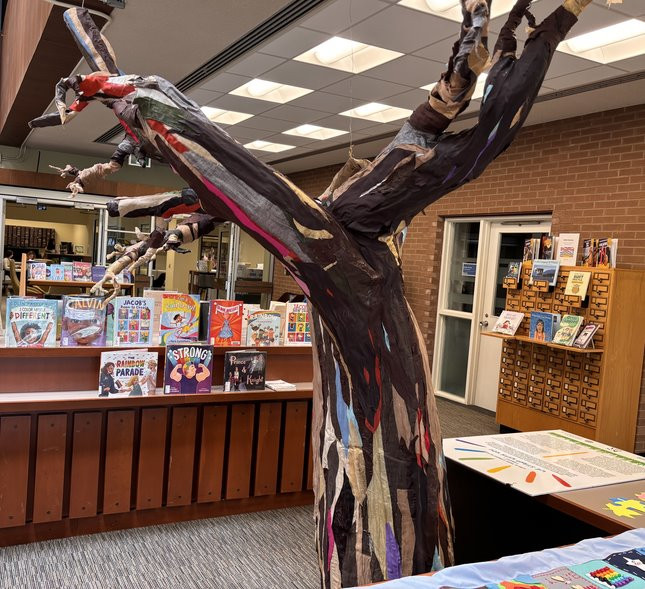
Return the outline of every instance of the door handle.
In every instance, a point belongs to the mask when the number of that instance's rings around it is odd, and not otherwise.
[[[479,325],[481,329],[488,327],[489,323],[488,321],[484,320],[483,321],[479,321]]]

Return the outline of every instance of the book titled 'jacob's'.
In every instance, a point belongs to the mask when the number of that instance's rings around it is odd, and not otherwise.
[[[146,297],[128,297],[124,296],[115,298],[114,309],[114,338],[113,343],[115,346],[128,345],[145,346],[153,344],[151,336],[152,332],[151,328],[154,309],[154,300]]]
[[[161,307],[160,330],[160,338],[161,344],[197,341],[199,333],[199,316],[200,308],[198,295],[191,295],[180,293],[164,293],[162,297]]]
[[[583,317],[572,315],[564,315],[561,320],[560,326],[553,339],[553,343],[565,346],[572,346],[579,332],[583,322]]]
[[[523,313],[505,310],[500,313],[500,315],[497,322],[492,331],[498,333],[511,336],[515,334],[524,317]]]
[[[164,379],[164,394],[202,394],[211,393],[213,356],[213,347],[207,344],[191,343],[184,344],[169,344],[166,349],[166,357]]]
[[[101,352],[98,393],[98,397],[110,397],[143,396],[154,395],[155,391],[157,374],[158,356],[157,352],[138,350],[131,350]]]
[[[106,346],[106,310],[103,298],[79,295],[63,296],[61,346]]]
[[[41,299],[16,297],[9,297],[6,302],[6,347],[44,347],[56,346],[57,301]]]
[[[266,352],[254,350],[240,350],[225,353],[224,364],[224,388],[225,392],[232,391],[261,390],[265,388]]]
[[[242,323],[244,305],[241,301],[223,300],[212,300],[210,303],[210,316],[209,339],[211,345],[218,346],[237,346],[241,345]]]

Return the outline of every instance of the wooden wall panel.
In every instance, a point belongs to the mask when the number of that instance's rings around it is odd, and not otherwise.
[[[71,468],[69,500],[69,518],[77,518],[96,516],[97,510],[101,443],[102,415],[99,411],[89,413],[76,413],[73,418],[73,430]]]
[[[254,496],[276,494],[278,472],[282,403],[274,403],[264,403],[260,404],[256,457]]]
[[[202,428],[197,496],[198,503],[217,501],[221,500],[224,463],[228,407],[219,405],[204,406]]]
[[[168,409],[164,408],[142,409],[141,416],[141,423],[137,483],[136,509],[142,509],[157,508],[162,506],[164,479],[167,420]]]
[[[307,464],[307,484],[306,489],[312,489],[313,487],[313,445],[309,439],[308,463]]]
[[[226,491],[226,499],[248,498],[250,493],[250,479],[252,462],[253,444],[254,412],[255,406],[251,404],[232,404],[231,424],[228,451],[228,461]]]
[[[280,492],[302,491],[305,454],[305,441],[308,413],[306,400],[297,402],[288,402],[286,408],[282,462],[282,474],[280,486]]]
[[[191,504],[196,440],[197,407],[174,407],[172,413],[172,421],[168,484],[167,506]]]
[[[67,414],[46,414],[38,416],[34,495],[33,523],[59,521],[62,517],[67,426]]]
[[[26,508],[28,479],[29,473],[31,416],[10,416],[0,418],[0,528],[24,525],[26,520]]]
[[[133,456],[134,426],[135,411],[109,411],[107,421],[107,435],[106,442],[103,514],[122,513],[130,510]]]

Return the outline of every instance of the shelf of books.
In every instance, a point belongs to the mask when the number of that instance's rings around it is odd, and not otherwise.
[[[498,386],[497,422],[518,431],[560,428],[632,452],[637,442],[637,422],[645,341],[645,315],[642,311],[642,293],[645,289],[645,273],[641,271],[599,267],[560,267],[556,260],[527,261],[510,270],[505,285],[507,289],[506,307],[492,331],[484,335],[503,338]]]
[[[71,535],[311,503],[312,471],[310,432],[311,428],[313,364],[306,304],[276,303],[273,309],[247,309],[238,301],[199,301],[196,296],[148,290],[145,297],[119,297],[107,305],[96,297],[68,296],[61,301],[15,297],[8,299],[4,347],[0,348],[0,462],[11,477],[0,477],[0,546]]]

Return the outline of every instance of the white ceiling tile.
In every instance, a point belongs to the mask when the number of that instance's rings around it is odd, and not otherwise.
[[[571,74],[595,67],[597,63],[556,51],[545,77],[546,81],[563,75]]]
[[[209,106],[231,111],[242,112],[257,115],[269,110],[275,106],[275,103],[271,102],[226,94],[211,103]]]
[[[347,78],[351,76],[349,73],[333,69],[300,62],[294,61],[289,61],[271,70],[266,74],[265,78],[270,81],[275,82],[313,89],[319,89],[339,81]]]
[[[323,118],[316,121],[316,125],[342,130],[346,130],[359,131],[363,130],[374,125],[373,121],[362,120],[338,115],[334,115]]]
[[[325,113],[336,114],[352,108],[355,103],[349,97],[332,94],[320,91],[316,91],[293,101],[289,104],[306,109],[311,109]]]
[[[390,62],[363,72],[364,76],[375,78],[409,86],[416,88],[428,83],[428,80],[433,80],[437,79],[443,70],[443,66],[439,63],[410,55],[406,55]]]
[[[389,96],[399,94],[410,89],[409,87],[359,75],[357,75],[332,85],[324,88],[325,92],[353,97],[357,101],[380,101]]]
[[[432,40],[445,38],[453,29],[455,37],[459,36],[460,24],[448,22],[444,19],[399,6],[391,6],[367,19],[352,28],[352,40],[370,44],[405,53],[412,53],[428,45]]]
[[[291,104],[278,106],[264,113],[265,116],[275,119],[301,124],[313,122],[325,116],[325,113],[319,111],[297,107],[295,107]]]
[[[205,106],[209,104],[214,100],[215,100],[223,95],[219,92],[214,92],[201,88],[196,88],[187,92],[187,96],[201,106]]]
[[[414,52],[414,55],[425,59],[434,61],[440,64],[442,72],[445,69],[452,52],[453,43],[458,39],[458,34],[443,38],[433,43]]]
[[[620,76],[625,73],[609,66],[602,65],[582,71],[554,78],[548,79],[548,86],[556,90],[566,89],[591,83],[601,80]]]
[[[312,144],[312,140],[310,138],[306,138],[289,135],[286,135],[281,133],[277,133],[272,135],[265,139],[266,140],[272,142],[292,145],[298,147],[303,147]],[[325,143],[320,141],[319,144]]]
[[[290,59],[306,51],[328,39],[329,35],[308,29],[297,27],[276,36],[276,38],[271,40],[266,44],[260,47],[258,51],[262,53],[285,58]]]
[[[372,15],[387,7],[387,4],[378,0],[336,0],[330,3],[327,3],[319,10],[309,17],[298,23],[302,26],[333,35],[345,30]]]
[[[250,81],[251,77],[241,76],[224,72],[214,75],[205,82],[201,84],[201,88],[204,89],[217,92],[226,93]]]
[[[262,130],[243,127],[239,125],[234,125],[236,126],[228,127],[224,130],[239,142],[244,143],[258,139],[266,140],[267,137],[274,135],[274,131],[268,130]]]
[[[609,26],[626,20],[630,18],[613,9],[610,9],[605,6],[600,6],[592,4],[585,9],[579,17],[578,21],[571,30],[567,36],[568,39],[588,32]],[[625,0],[624,4],[643,4],[643,0]]]
[[[626,72],[637,72],[645,70],[645,55],[642,55],[631,58],[614,62],[610,65],[613,67],[622,70]]]
[[[245,123],[244,127],[246,128],[270,131],[274,132],[281,132],[292,127],[289,121],[286,121],[274,119],[264,116],[257,116],[243,122]]]
[[[418,106],[428,100],[428,91],[419,89],[415,89],[395,96],[388,97],[387,102],[392,106],[414,110]]]
[[[279,65],[285,61],[283,58],[259,53],[253,53],[249,56],[241,59],[235,62],[235,64],[227,68],[227,72],[234,74],[252,77],[252,78],[261,77],[267,71]]]

